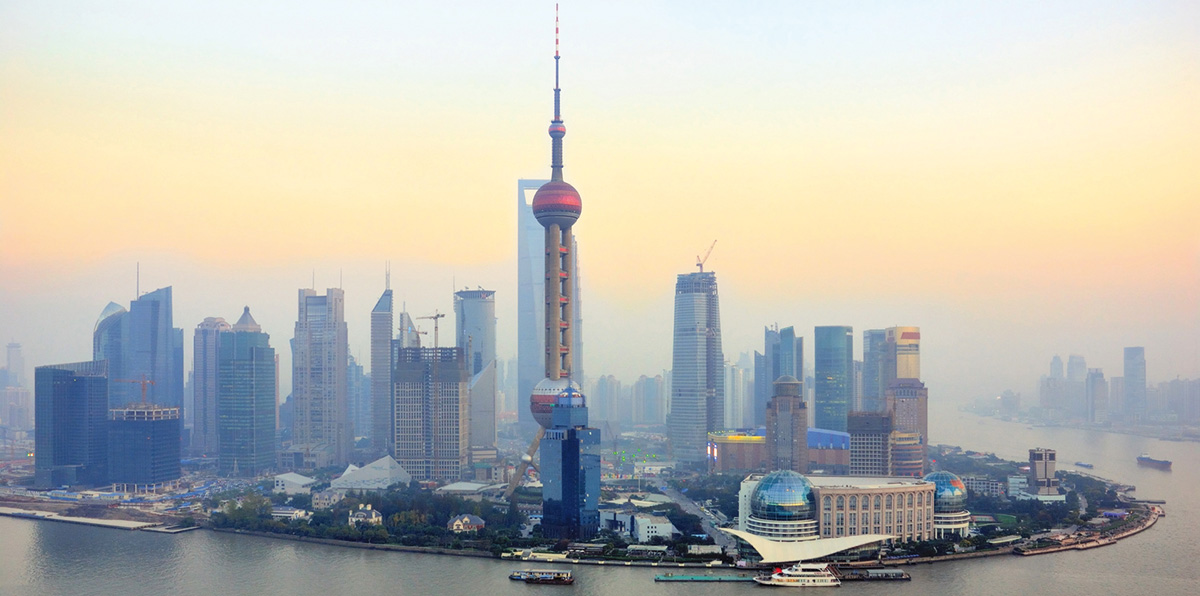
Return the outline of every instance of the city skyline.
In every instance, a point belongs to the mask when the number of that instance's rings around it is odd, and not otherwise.
[[[725,354],[756,349],[760,326],[784,320],[808,338],[814,326],[844,323],[861,330],[910,323],[925,331],[923,377],[947,404],[1010,388],[1031,396],[1048,354],[1085,353],[1093,367],[1120,372],[1124,346],[1146,346],[1147,382],[1200,375],[1199,248],[1187,225],[1200,217],[1190,172],[1200,120],[1189,107],[1199,88],[1195,7],[1103,3],[1082,12],[1066,6],[891,8],[751,6],[731,21],[718,8],[564,6],[571,20],[573,153],[571,178],[596,198],[578,235],[607,249],[583,255],[589,321],[622,321],[622,325],[588,325],[588,370],[629,381],[670,367],[671,279],[715,238],[721,240],[708,266],[723,279]],[[135,263],[142,262],[142,288],[174,286],[176,327],[191,329],[206,317],[254,304],[265,332],[289,338],[294,287],[345,287],[351,351],[361,363],[369,360],[369,311],[382,288],[383,262],[392,260],[397,298],[418,315],[449,308],[452,290],[480,286],[497,289],[498,357],[516,355],[516,292],[511,181],[544,171],[539,49],[549,47],[542,6],[521,7],[464,21],[432,5],[377,15],[307,6],[277,22],[278,51],[261,43],[256,18],[231,19],[228,6],[204,15],[128,15],[116,6],[58,16],[30,4],[5,6],[0,73],[8,112],[0,150],[13,165],[0,206],[0,334],[24,344],[27,367],[85,360],[95,315],[107,302],[135,299]],[[363,29],[357,39],[312,45],[304,32],[320,19],[335,31]],[[470,208],[451,213],[434,197],[451,175]],[[383,33],[394,22],[422,22],[410,40],[397,41]],[[796,223],[791,234],[762,234],[762,220]],[[793,268],[797,238],[821,255]],[[452,53],[434,52],[450,29],[464,37]],[[333,193],[344,210],[317,200]],[[378,60],[349,60],[385,48]],[[502,38],[494,54],[478,45]],[[448,242],[451,217],[462,230]]]

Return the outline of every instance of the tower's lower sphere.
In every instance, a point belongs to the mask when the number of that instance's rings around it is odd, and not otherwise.
[[[568,379],[563,378],[558,380],[544,379],[538,382],[532,392],[530,399],[530,410],[535,420],[544,428],[552,428],[552,409],[562,392],[568,388]],[[577,384],[571,382],[570,386],[578,390]]]

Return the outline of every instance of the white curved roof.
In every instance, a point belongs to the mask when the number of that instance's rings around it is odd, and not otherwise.
[[[343,475],[331,482],[331,488],[335,489],[382,490],[394,484],[411,482],[411,475],[394,459],[390,456],[386,456],[361,468],[356,468],[351,464]]]
[[[742,539],[751,545],[762,558],[762,562],[767,564],[799,562],[813,560],[846,550],[868,545],[874,543],[896,538],[892,535],[872,534],[793,542],[780,542],[739,530],[728,528],[719,528],[724,532]]]

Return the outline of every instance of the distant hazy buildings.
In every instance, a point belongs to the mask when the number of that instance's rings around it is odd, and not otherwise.
[[[1147,409],[1147,386],[1145,353],[1143,347],[1127,347],[1124,349],[1123,372],[1124,402],[1126,417],[1129,423],[1136,423],[1145,418]]]
[[[722,350],[718,292],[715,273],[700,272],[678,275],[675,294],[673,357],[671,392],[671,409],[668,415],[668,433],[675,458],[680,462],[697,466],[704,463],[707,433],[722,429],[724,421],[724,359]]]
[[[166,287],[142,295],[132,302],[128,311],[113,302],[104,309],[93,333],[93,360],[109,360],[108,375],[110,382],[109,398],[112,408],[142,401],[141,390],[136,384],[123,381],[146,379],[154,383],[146,386],[145,401],[167,407],[183,407],[183,332],[173,326],[172,287]]]
[[[1102,369],[1094,368],[1088,370],[1085,386],[1086,420],[1091,424],[1104,424],[1108,422],[1109,410],[1109,386],[1105,379]]]
[[[632,406],[635,424],[643,424],[654,425],[663,424],[665,420],[665,406],[664,379],[662,375],[651,377],[641,375],[634,384],[632,391]]]
[[[496,435],[497,383],[495,291],[479,289],[458,291],[454,295],[454,308],[456,324],[456,344],[466,356],[466,364],[469,377],[469,408],[470,414],[469,443],[471,447],[496,447]]]
[[[288,467],[309,468],[348,464],[354,434],[348,418],[349,410],[347,391],[348,337],[344,316],[344,292],[331,287],[323,297],[311,289],[300,289],[298,297],[299,313],[293,341],[293,380],[294,420],[292,454],[300,459],[292,458]]]
[[[96,486],[107,482],[108,436],[108,394],[107,361],[93,361],[37,367],[35,371],[35,485],[42,488],[52,488],[64,485]]]
[[[808,415],[801,389],[802,385],[794,376],[785,375],[778,378],[774,383],[774,394],[767,406],[765,430],[767,453],[771,470],[791,470],[801,473],[807,473],[809,462],[807,433],[808,427]]]
[[[748,426],[761,426],[765,424],[765,415],[767,403],[774,392],[772,382],[780,376],[780,353],[781,336],[777,325],[764,327],[764,345],[762,353],[755,351],[753,360],[754,372],[754,391],[752,411],[752,420],[748,421]]]
[[[459,479],[466,469],[468,455],[469,409],[467,389],[467,374],[463,351],[457,348],[406,348],[400,350],[394,372],[395,418],[395,460],[417,480],[455,481]]]
[[[851,406],[853,391],[852,381],[853,361],[853,329],[848,326],[823,326],[815,328],[815,412],[814,425],[819,428],[845,432],[847,428],[847,416]]]
[[[219,334],[218,366],[219,370],[216,403],[217,432],[219,445],[218,470],[222,475],[256,477],[275,467],[276,461],[276,412],[277,374],[275,352],[269,343],[269,335],[263,332],[246,307],[242,315],[232,328]]]
[[[193,418],[192,449],[197,454],[217,454],[219,449],[217,417],[217,406],[220,333],[230,331],[230,326],[225,319],[218,317],[207,317],[195,328],[193,346]]]

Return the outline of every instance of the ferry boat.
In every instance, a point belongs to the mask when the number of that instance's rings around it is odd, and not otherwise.
[[[1092,464],[1079,461],[1078,460],[1075,464],[1075,465],[1086,469],[1093,469],[1094,465]]]
[[[555,570],[515,570],[510,573],[510,580],[523,581],[530,584],[571,585],[574,581],[571,571]]]
[[[777,567],[771,575],[762,575],[754,577],[754,581],[761,585],[770,586],[793,587],[838,587],[842,583],[829,569],[828,564],[820,563],[814,564],[798,563],[790,567],[781,569]]]
[[[1142,453],[1137,459],[1137,463],[1141,466],[1150,467],[1162,470],[1171,470],[1172,462],[1169,460],[1161,460],[1152,458],[1146,453]]]

